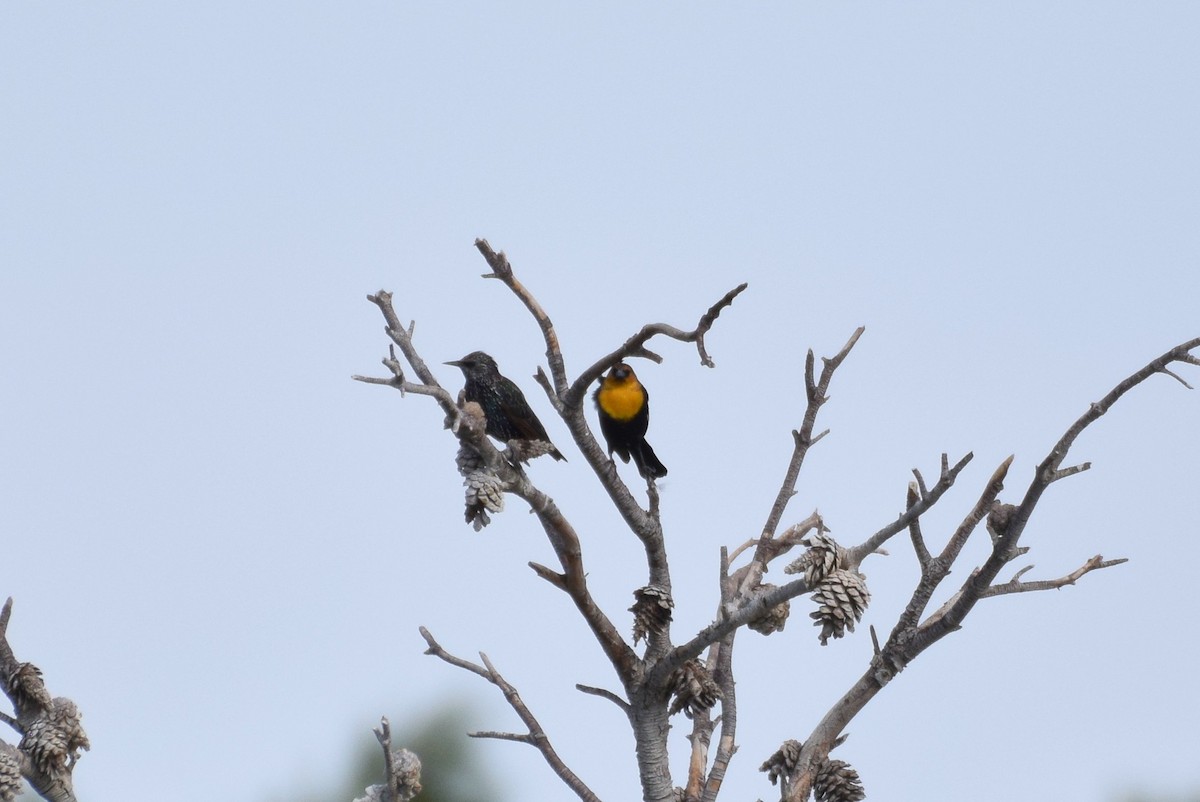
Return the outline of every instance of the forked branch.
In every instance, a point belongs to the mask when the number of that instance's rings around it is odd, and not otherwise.
[[[458,657],[446,651],[425,627],[420,627],[420,633],[430,647],[425,652],[453,665],[476,674],[499,688],[506,700],[527,728],[527,732],[522,734],[493,732],[474,732],[470,736],[515,741],[531,745],[538,749],[557,776],[585,802],[599,802],[598,798],[587,786],[560,758],[538,721],[521,698],[518,692],[495,668],[484,653],[480,655],[483,666]]]
[[[773,537],[789,501],[795,494],[795,488],[804,459],[810,446],[824,436],[824,432],[814,437],[813,433],[816,419],[821,407],[829,400],[827,393],[834,374],[865,331],[865,327],[859,326],[835,357],[822,359],[823,365],[819,381],[815,376],[815,357],[811,349],[807,352],[804,375],[807,403],[801,427],[793,432],[794,448],[783,482],[762,531],[764,538]]]
[[[1014,593],[1060,588],[1072,584],[1087,573],[1119,564],[1125,560],[1104,560],[1099,554],[1064,578],[1026,583],[1021,577],[1030,569],[1024,568],[1006,583],[994,584],[996,573],[1024,551],[1017,543],[1043,492],[1054,482],[1087,469],[1088,463],[1065,469],[1061,467],[1073,443],[1086,428],[1104,414],[1125,393],[1158,372],[1178,378],[1166,367],[1172,363],[1200,364],[1190,351],[1200,346],[1199,337],[1168,351],[1118,384],[1101,401],[1094,404],[1063,435],[1040,465],[1019,507],[1000,505],[1004,514],[992,528],[992,552],[985,564],[973,571],[957,592],[937,611],[917,627],[913,625],[933,589],[961,554],[965,541],[998,502],[1011,459],[1005,460],[992,476],[982,494],[936,558],[931,556],[919,527],[919,516],[910,513],[927,494],[920,474],[908,497],[908,510],[900,520],[906,523],[922,566],[922,578],[912,602],[900,618],[887,644],[877,651],[867,672],[832,706],[803,745],[796,769],[782,795],[783,802],[801,802],[811,794],[814,779],[839,734],[892,677],[931,645],[960,627],[979,599]]]
[[[695,343],[703,366],[716,367],[706,350],[704,338],[723,309],[731,305],[736,297],[749,286],[744,282],[728,292],[705,312],[694,329],[686,331],[664,323],[647,324],[617,349],[602,357],[582,372],[571,385],[564,397],[564,404],[570,408],[577,408],[581,406],[588,388],[597,381],[603,372],[616,363],[629,357],[642,357],[661,363],[662,358],[645,347],[647,342],[658,334],[683,342]]]
[[[1128,558],[1121,558],[1106,560],[1100,555],[1095,555],[1078,568],[1066,575],[1055,579],[1030,581],[1024,581],[1020,578],[1035,566],[1030,565],[1021,569],[1008,582],[992,585],[981,594],[981,598],[1017,593],[1058,589],[1070,585],[1074,585],[1078,579],[1090,572],[1114,566],[1128,562]]]

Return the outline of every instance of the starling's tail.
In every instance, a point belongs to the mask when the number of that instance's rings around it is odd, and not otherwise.
[[[647,441],[643,439],[630,449],[630,453],[641,475],[646,478],[660,478],[668,474],[667,468],[659,460]]]

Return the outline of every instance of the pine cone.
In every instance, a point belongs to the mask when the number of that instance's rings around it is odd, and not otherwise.
[[[398,802],[407,802],[421,792],[422,788],[420,780],[422,766],[419,757],[408,749],[401,749],[392,751],[393,767],[393,774],[392,778],[399,797]]]
[[[11,802],[21,792],[22,780],[19,753],[12,747],[5,744],[0,744],[0,802]]]
[[[673,600],[668,592],[659,586],[649,585],[634,591],[635,604],[628,610],[634,613],[633,637],[635,645],[650,634],[660,634],[672,619]]]
[[[1011,504],[1007,504],[995,499],[986,520],[986,527],[994,545],[1007,532],[1011,518],[1017,507]]]
[[[688,718],[692,718],[713,708],[717,701],[722,698],[722,692],[704,665],[697,660],[693,659],[688,661],[675,672],[671,679],[672,689],[675,698],[669,709],[669,716],[683,710]]]
[[[81,725],[81,716],[74,702],[64,697],[58,697],[53,700],[48,711],[28,724],[19,748],[27,754],[39,773],[51,777],[67,773],[79,756],[79,750],[90,750],[90,743]]]
[[[800,741],[789,739],[782,744],[779,750],[760,766],[760,771],[768,772],[768,778],[773,786],[781,779],[785,785],[794,773],[798,763],[803,745]]]
[[[749,628],[765,636],[783,630],[790,612],[790,600],[785,601],[769,609],[762,615],[748,623]],[[772,584],[764,584],[759,588],[759,593],[763,593],[777,587]]]
[[[33,663],[19,663],[10,676],[8,684],[15,711],[19,718],[35,715],[51,707],[51,698],[42,678],[42,672]]]
[[[466,444],[461,444],[456,459],[456,464],[460,473],[464,476],[465,494],[465,518],[477,532],[490,523],[489,512],[498,513],[503,511],[504,503],[502,481],[486,465],[481,456]]]
[[[830,637],[842,638],[847,630],[853,632],[855,624],[860,620],[870,600],[870,595],[865,583],[865,576],[855,571],[840,569],[835,571],[818,586],[812,597],[818,605],[818,610],[809,614],[816,626],[821,626],[820,643],[826,645]]]
[[[815,802],[860,802],[866,795],[857,771],[844,761],[832,759],[826,762],[817,773],[813,786]]]
[[[366,788],[363,796],[355,798],[352,802],[384,802],[387,789],[384,785],[376,784]]]
[[[803,555],[785,567],[784,572],[788,574],[803,573],[808,587],[813,590],[830,574],[844,564],[844,551],[833,538],[824,532],[818,532],[809,538],[799,541],[808,547]]]

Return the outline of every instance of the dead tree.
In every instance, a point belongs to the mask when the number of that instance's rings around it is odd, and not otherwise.
[[[444,411],[447,425],[459,440],[458,464],[466,485],[467,519],[481,529],[512,495],[529,505],[559,561],[557,568],[530,562],[534,573],[569,596],[612,667],[622,693],[579,685],[578,690],[608,699],[624,711],[633,732],[643,797],[646,802],[714,802],[736,751],[738,717],[732,658],[738,632],[746,626],[768,635],[782,629],[793,599],[811,593],[821,643],[853,631],[871,598],[860,565],[905,532],[921,569],[918,584],[885,640],[872,629],[873,656],[859,676],[802,740],[789,740],[761,766],[786,802],[844,802],[865,797],[857,772],[844,761],[830,757],[853,717],[918,656],[962,624],[977,603],[993,597],[1069,586],[1089,572],[1125,562],[1096,555],[1063,577],[1027,580],[1028,565],[1002,581],[999,573],[1029,550],[1020,540],[1043,494],[1055,483],[1088,469],[1091,464],[1067,462],[1074,440],[1132,388],[1160,373],[1191,387],[1172,368],[1176,363],[1198,365],[1199,337],[1172,348],[1126,378],[1072,424],[1050,450],[1023,491],[1004,496],[1011,456],[996,467],[953,531],[934,539],[922,530],[922,516],[946,497],[973,454],[952,461],[944,453],[935,478],[914,469],[903,511],[860,544],[836,543],[817,512],[780,530],[807,453],[828,431],[817,432],[816,421],[834,376],[865,330],[856,329],[838,353],[818,363],[810,349],[805,364],[806,410],[793,436],[793,454],[759,537],[720,553],[720,605],[711,624],[682,638],[672,631],[671,575],[660,516],[660,497],[653,477],[646,480],[647,506],[641,505],[595,437],[584,415],[589,388],[615,363],[632,358],[663,359],[648,347],[655,338],[695,344],[701,366],[714,367],[704,341],[719,316],[747,287],[743,283],[715,302],[689,331],[662,323],[648,324],[572,377],[568,373],[554,324],[530,291],[519,282],[506,256],[479,239],[475,243],[496,278],[523,303],[544,335],[548,373],[539,368],[536,378],[603,489],[646,554],[646,583],[634,591],[632,639],[590,594],[579,533],[555,503],[525,473],[516,444],[502,452],[485,434],[486,422],[478,404],[462,404],[439,384],[414,345],[413,326],[402,326],[389,291],[367,296],[383,315],[391,345],[383,362],[391,376],[353,378],[433,398]],[[429,654],[482,677],[500,690],[525,727],[522,732],[477,732],[473,736],[524,742],[538,749],[557,776],[585,802],[599,798],[563,761],[531,710],[484,654],[479,664],[452,655],[422,626]],[[982,523],[991,540],[990,554],[936,610],[928,611],[931,600]],[[681,711],[691,719],[691,757],[683,784],[674,783],[668,762],[668,719]],[[769,565],[795,550],[800,554],[783,569],[794,579],[777,586],[762,581]]]

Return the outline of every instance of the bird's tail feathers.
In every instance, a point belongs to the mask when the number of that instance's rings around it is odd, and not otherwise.
[[[644,439],[629,451],[641,475],[647,478],[660,478],[667,475],[667,469],[657,457],[651,446]]]

